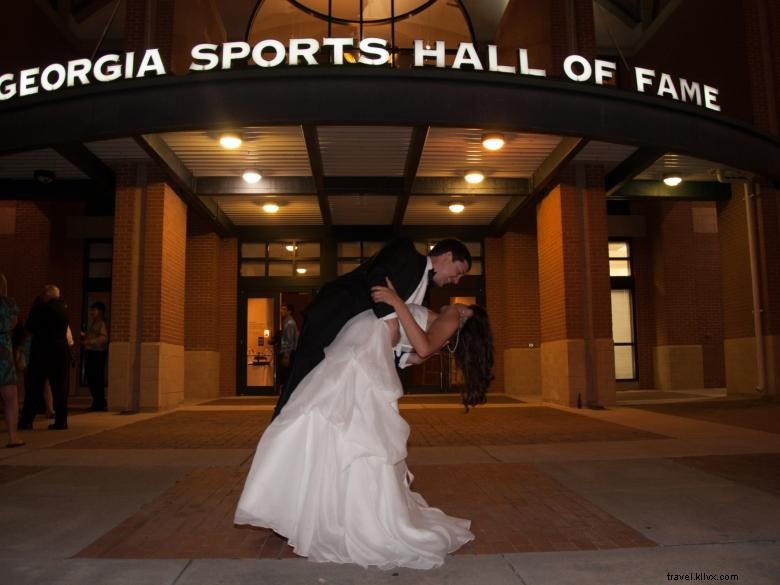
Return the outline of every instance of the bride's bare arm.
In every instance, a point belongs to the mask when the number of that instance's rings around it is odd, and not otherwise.
[[[372,287],[372,298],[374,302],[385,302],[393,308],[406,332],[410,342],[416,353],[422,358],[426,358],[441,349],[457,328],[459,324],[459,318],[457,310],[445,310],[434,322],[427,333],[421,329],[405,304],[392,287],[392,283],[388,280],[388,287],[378,286]]]

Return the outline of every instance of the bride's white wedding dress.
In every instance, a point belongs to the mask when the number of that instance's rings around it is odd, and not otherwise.
[[[402,566],[423,569],[440,566],[447,555],[475,537],[469,530],[470,521],[447,516],[440,509],[429,507],[423,498],[408,487],[413,479],[405,463],[409,426],[400,415],[397,403],[403,389],[396,372],[390,334],[385,323],[368,310],[351,319],[325,351],[325,359],[307,375],[275,421],[266,430],[259,443],[235,515],[235,523],[271,528],[286,538],[296,553],[315,561],[374,565],[384,569]],[[413,305],[409,308],[422,329],[426,327],[427,308]],[[402,329],[402,343],[409,344]]]

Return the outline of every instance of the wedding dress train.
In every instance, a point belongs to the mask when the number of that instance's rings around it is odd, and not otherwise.
[[[287,538],[296,553],[315,561],[373,565],[386,569],[400,566],[423,569],[440,566],[447,555],[475,537],[469,530],[470,521],[447,516],[441,510],[428,506],[423,497],[409,488],[413,478],[405,463],[409,426],[400,415],[397,402],[403,390],[395,368],[389,331],[384,323],[367,310],[350,320],[325,352],[325,358],[300,384],[281,413],[261,437],[235,516],[235,523],[271,528]],[[409,306],[418,323],[425,329],[427,308]]]

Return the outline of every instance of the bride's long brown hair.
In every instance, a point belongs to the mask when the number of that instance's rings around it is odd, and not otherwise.
[[[490,383],[493,378],[492,369],[494,361],[492,332],[485,308],[479,305],[470,305],[474,315],[467,319],[460,332],[457,345],[453,353],[457,364],[463,374],[465,384],[461,390],[461,399],[468,413],[469,407],[484,403],[486,399],[486,393]]]

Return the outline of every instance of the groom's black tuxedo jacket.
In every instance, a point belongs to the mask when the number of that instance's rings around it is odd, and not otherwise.
[[[414,292],[425,274],[427,257],[416,250],[412,241],[405,239],[398,239],[388,244],[376,255],[352,271],[323,286],[305,312],[304,322],[289,379],[276,407],[277,415],[297,385],[324,357],[324,350],[335,338],[341,328],[354,316],[372,307],[378,319],[392,312],[392,308],[384,303],[371,303],[371,287],[375,285],[386,285],[386,277],[390,280],[401,298],[406,299]]]

